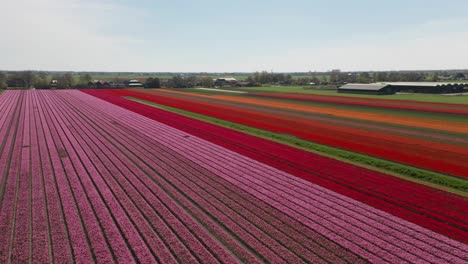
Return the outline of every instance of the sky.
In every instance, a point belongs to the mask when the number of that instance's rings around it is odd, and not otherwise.
[[[192,0],[29,0],[0,0],[0,70],[114,71],[137,72],[250,72],[263,70],[281,72],[327,71],[333,69],[349,71],[468,69],[468,0],[387,0],[333,0]]]

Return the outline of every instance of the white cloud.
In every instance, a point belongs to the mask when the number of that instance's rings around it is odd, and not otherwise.
[[[117,65],[130,64],[136,65],[140,59],[127,48],[128,44],[137,41],[123,36],[107,35],[100,32],[112,26],[112,19],[125,17],[125,9],[105,1],[96,2],[67,0],[8,0],[1,3],[2,11],[0,18],[0,36],[4,39],[0,43],[0,69],[17,70],[28,69],[37,70],[41,69],[56,70],[112,70]]]

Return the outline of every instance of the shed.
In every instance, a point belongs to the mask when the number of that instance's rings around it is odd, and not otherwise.
[[[393,94],[397,92],[416,93],[441,94],[439,93],[462,93],[468,85],[467,83],[455,83],[433,82],[389,82],[385,83],[357,84],[347,84],[342,86],[338,88],[338,92],[343,93],[375,94]]]
[[[144,87],[144,84],[137,80],[132,79],[134,80],[129,80],[125,82],[126,86],[129,87]]]
[[[423,93],[429,93],[433,94],[446,93],[463,93],[464,89],[468,84],[464,83],[459,83],[437,82],[390,82],[386,84],[391,86],[395,92],[400,92]]]
[[[370,84],[346,84],[338,88],[338,92],[341,93],[347,93],[366,94],[392,94],[395,92],[394,91],[390,85],[385,83],[374,83]]]

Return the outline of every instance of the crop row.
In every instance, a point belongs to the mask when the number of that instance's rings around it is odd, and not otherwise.
[[[262,139],[257,138],[238,132],[202,122],[133,102],[99,91],[89,91],[87,92],[113,103],[194,135],[269,165],[348,196],[426,227],[449,236],[465,241],[464,235],[466,226],[461,208],[466,205],[466,200],[460,197],[437,191],[424,186],[403,181],[390,176],[349,165],[327,158]]]
[[[365,177],[372,172],[303,152],[296,152],[304,157],[293,156],[296,150],[231,131],[149,107],[134,103],[136,112],[159,117],[164,123],[157,122],[78,91],[8,91],[0,97],[0,133],[3,137],[0,147],[0,242],[0,262],[66,262],[177,263],[287,262],[300,263],[431,262],[461,263],[468,260],[466,245],[342,195],[272,167],[292,166],[318,178],[328,178],[331,171],[309,171],[312,167],[293,163],[295,157],[319,167],[335,167],[338,177],[345,172]],[[461,226],[465,220],[458,215],[467,202],[460,197],[437,193],[428,188],[421,190],[402,181],[402,189],[414,192],[415,197],[426,196],[430,204],[425,209],[420,206],[408,207],[403,198],[392,201],[413,217],[423,214],[428,222],[448,232],[440,221],[447,221],[446,226],[458,222]],[[231,151],[219,145],[232,145],[233,141],[246,155]],[[463,230],[456,226],[451,236],[463,242]],[[439,208],[431,202],[441,198],[442,207],[450,202],[451,208]],[[264,155],[269,166],[248,156]],[[116,103],[133,103],[117,97],[105,95]],[[196,136],[204,131],[211,140],[207,141]],[[185,124],[185,131],[176,128]],[[347,186],[340,181],[336,186]],[[373,196],[375,201],[384,196]],[[210,143],[216,138],[219,144]],[[162,124],[172,120],[172,125]],[[216,136],[222,130],[223,137]],[[281,148],[285,153],[276,153]]]
[[[404,234],[395,234],[400,227],[399,220],[381,222],[389,215],[377,217],[370,212],[367,206],[360,204],[348,204],[339,199],[347,199],[343,197],[336,198],[336,194],[330,193],[328,197],[324,194],[325,190],[314,186],[309,189],[304,186],[304,182],[297,182],[295,187],[287,183],[298,179],[291,178],[286,181],[284,173],[266,168],[255,168],[256,176],[252,177],[253,164],[260,164],[241,156],[230,153],[225,153],[223,149],[216,150],[215,146],[209,145],[202,141],[196,146],[192,144],[197,138],[189,137],[184,133],[177,133],[170,127],[165,128],[145,120],[138,121],[138,116],[122,112],[119,116],[121,121],[137,127],[141,127],[141,131],[153,131],[146,136],[157,139],[161,142],[171,142],[171,148],[176,149],[186,157],[200,164],[210,171],[219,175],[224,175],[225,179],[251,193],[261,200],[266,201],[291,216],[326,233],[329,238],[348,245],[355,251],[372,259],[372,252],[383,255],[392,260],[393,255],[386,253],[389,251],[396,255],[392,261],[417,259],[428,253],[413,248],[408,252],[400,252],[404,249],[396,245],[414,245],[415,241],[424,242],[419,245],[427,250],[425,243],[438,243],[426,236],[421,234],[422,230],[417,231],[406,229]],[[446,251],[437,253],[449,258]],[[298,201],[310,200],[313,205]],[[377,226],[368,225],[369,221]],[[354,241],[345,241],[349,237]],[[163,113],[157,112],[156,115],[160,116]],[[362,209],[354,209],[357,205]],[[367,217],[359,217],[360,213]],[[392,233],[395,237],[392,243]],[[404,239],[410,240],[405,244]],[[354,246],[348,243],[355,242]],[[154,133],[157,128],[159,133]],[[339,207],[335,212],[335,206]],[[345,214],[339,213],[345,210]],[[362,245],[366,245],[363,251]],[[464,255],[463,250],[459,254]],[[408,237],[407,233],[413,234]],[[235,173],[235,178],[231,175]]]
[[[294,100],[309,102],[314,102],[334,104],[382,108],[386,109],[405,110],[420,111],[424,112],[453,114],[468,115],[468,106],[456,104],[436,103],[421,102],[400,100],[393,100],[362,98],[338,96],[313,95],[294,93],[277,93],[275,94],[253,94],[253,96],[267,98]]]
[[[140,90],[141,93],[145,93],[162,95],[162,94],[174,96],[188,96],[192,99],[214,99],[218,101],[259,106],[271,108],[278,108],[287,111],[298,111],[311,114],[317,114],[337,116],[337,117],[354,119],[362,121],[379,122],[387,123],[393,125],[413,127],[424,129],[431,129],[443,131],[447,131],[457,133],[468,133],[468,128],[461,123],[456,121],[439,119],[435,119],[429,116],[424,117],[408,115],[395,115],[388,112],[384,113],[369,111],[363,111],[347,109],[342,109],[335,107],[295,103],[276,100],[258,98],[246,96],[220,95],[206,95],[166,89]]]
[[[2,126],[1,132],[7,139],[1,153],[2,164],[8,178],[2,186],[1,220],[0,237],[4,242],[0,246],[0,262],[81,262],[115,262],[128,263],[135,262],[230,263],[239,261],[255,263],[263,261],[278,262],[365,262],[365,260],[310,229],[298,230],[297,221],[271,208],[261,208],[234,189],[230,189],[230,196],[218,191],[215,196],[206,190],[217,191],[206,183],[208,178],[218,178],[195,170],[198,165],[171,153],[170,146],[160,145],[161,152],[152,148],[148,158],[139,149],[137,144],[156,144],[130,126],[122,125],[117,117],[107,115],[107,111],[99,110],[99,104],[83,104],[64,92],[62,98],[51,92],[7,92],[2,99],[0,108],[9,118],[1,119],[13,126]],[[226,186],[224,182],[218,182],[218,187]],[[74,91],[75,95],[90,96]],[[288,232],[282,230],[289,226]]]
[[[190,196],[190,198],[199,203],[198,207],[201,207],[205,211],[211,212],[211,215],[218,221],[222,223],[225,227],[232,232],[236,232],[236,236],[250,241],[246,246],[251,247],[265,255],[263,258],[274,260],[276,255],[276,262],[282,259],[270,248],[274,246],[276,250],[282,250],[283,257],[288,257],[290,261],[298,261],[297,257],[285,250],[283,246],[276,242],[270,237],[265,235],[265,232],[274,232],[269,230],[264,231],[253,225],[239,216],[233,211],[216,201],[217,198],[211,195],[206,190],[207,186],[201,186],[197,187],[190,183],[197,177],[202,179],[208,176],[205,174],[196,174],[185,169],[177,167],[180,162],[186,166],[191,163],[178,158],[169,157],[162,161],[164,153],[170,153],[170,149],[166,147],[166,150],[160,151],[152,147],[150,152],[143,154],[137,144],[148,144],[148,139],[144,137],[140,139],[140,143],[132,142],[129,144],[124,144],[129,141],[128,134],[138,134],[131,130],[129,131],[121,131],[120,137],[115,139],[115,144],[133,150],[139,159],[143,159],[144,162],[136,160],[134,162],[138,163],[140,168],[145,168],[145,174],[155,174],[150,171],[156,169],[164,178],[159,177],[155,178],[161,186],[168,189],[172,189],[172,195],[177,194],[179,189]],[[119,131],[114,128],[115,124],[105,118],[96,122],[95,126],[103,127],[101,133],[109,133],[105,131]],[[310,255],[306,259],[318,258],[316,255],[308,253],[308,250],[301,249],[301,245],[297,244],[296,247],[303,254]],[[295,241],[283,234],[284,239],[293,243]],[[194,208],[196,214],[202,216],[199,211]],[[257,218],[258,224],[262,223],[261,218]],[[83,118],[89,115],[83,112]],[[113,133],[115,137],[119,136],[118,133]],[[296,235],[297,231],[288,235]],[[272,230],[278,232],[278,227]],[[152,157],[144,158],[148,155],[152,155]],[[184,177],[187,181],[181,181]],[[233,217],[238,221],[232,221]],[[330,257],[335,254],[329,253]],[[211,200],[206,198],[212,196]],[[96,115],[97,111],[92,111]],[[244,203],[249,203],[249,201],[244,201]],[[179,163],[173,161],[179,160]],[[205,195],[201,197],[200,193]],[[183,198],[177,198],[183,201]],[[263,225],[269,225],[263,222]],[[170,183],[166,182],[170,179]],[[226,213],[230,211],[230,215]],[[321,247],[325,252],[325,248]],[[145,165],[150,164],[151,166]]]
[[[379,137],[385,138],[385,135],[391,135],[394,141],[394,136],[406,137],[410,140],[418,141],[423,138],[426,142],[438,142],[453,146],[468,146],[468,139],[461,134],[434,130],[417,127],[402,126],[380,122],[343,118],[330,114],[323,114],[299,111],[274,107],[266,107],[259,105],[233,102],[209,97],[194,97],[189,93],[175,93],[176,97],[208,103],[214,103],[222,106],[239,108],[240,107],[244,110],[267,114],[267,115],[284,116],[297,120],[306,121],[328,125],[351,128],[357,133],[369,133],[374,136],[376,131]],[[152,91],[148,92],[144,93],[155,94],[161,93]]]
[[[314,122],[278,114],[274,115],[260,111],[245,110],[242,106],[234,107],[225,106],[215,102],[208,103],[171,96],[146,94],[139,92],[126,90],[114,92],[116,95],[129,96],[197,113],[206,115],[241,124],[280,133],[293,135],[304,139],[323,144],[341,148],[377,157],[423,168],[463,177],[468,177],[468,148],[434,142],[421,139],[415,139],[344,126],[325,124],[321,122]]]

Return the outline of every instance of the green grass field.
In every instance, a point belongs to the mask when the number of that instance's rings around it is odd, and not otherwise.
[[[189,117],[235,130],[255,136],[263,138],[322,155],[356,165],[396,176],[405,179],[463,195],[468,196],[468,181],[458,178],[393,162],[361,154],[323,145],[289,136],[250,127],[203,115],[198,114],[134,98],[128,97],[127,99],[147,105]]]

